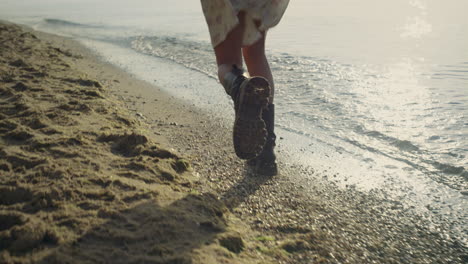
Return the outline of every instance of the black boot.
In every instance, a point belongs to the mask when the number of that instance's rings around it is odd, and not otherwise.
[[[265,127],[265,123],[262,118],[262,110],[266,108],[268,103],[268,99],[270,95],[270,89],[268,81],[265,78],[256,76],[249,78],[243,76],[242,71],[234,65],[232,71],[226,74],[223,81],[223,85],[226,91],[234,101],[235,111],[235,121],[233,131],[233,143],[236,154],[239,158],[248,160],[257,157],[261,152],[265,144],[266,140],[267,131]]]
[[[267,176],[275,176],[278,172],[276,161],[276,157],[274,153],[274,148],[276,145],[276,136],[274,132],[274,104],[269,104],[267,108],[262,112],[262,118],[266,124],[267,134],[267,140],[265,145],[262,151],[259,156],[255,158],[248,161],[248,165],[252,167],[256,173]]]
[[[243,70],[239,68],[235,65],[234,64],[232,69],[231,72],[227,73],[224,77],[224,79],[222,84],[226,92],[232,99],[234,103],[235,111],[237,112],[239,97],[240,87],[243,82],[248,78],[243,75]]]

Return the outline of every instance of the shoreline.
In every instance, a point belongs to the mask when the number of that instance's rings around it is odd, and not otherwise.
[[[357,263],[372,261],[379,263],[425,263],[429,260],[450,260],[455,263],[463,261],[463,246],[450,250],[450,242],[442,245],[436,234],[432,236],[423,229],[409,229],[415,227],[409,219],[403,218],[403,223],[394,223],[395,227],[388,226],[393,218],[386,218],[381,215],[392,206],[402,210],[398,205],[384,204],[370,196],[356,194],[351,191],[341,191],[328,185],[308,168],[281,162],[282,173],[272,179],[252,176],[245,170],[242,162],[233,155],[230,127],[226,127],[214,117],[174,98],[146,82],[137,80],[118,68],[101,61],[89,51],[73,40],[44,33],[34,32],[38,36],[60,47],[61,53],[81,54],[82,59],[72,58],[72,68],[77,67],[92,80],[97,80],[107,90],[99,92],[106,98],[110,98],[125,114],[125,120],[133,120],[122,124],[139,125],[145,128],[146,137],[169,148],[172,153],[182,153],[181,157],[188,159],[192,165],[191,183],[183,182],[175,183],[178,195],[185,193],[203,197],[202,207],[221,200],[220,207],[229,208],[227,219],[233,222],[230,237],[241,237],[247,248],[240,254],[226,251],[217,238],[212,240],[211,246],[194,256],[186,257],[197,263],[211,263],[200,259],[200,255],[235,263],[311,263],[315,262],[336,263],[340,262]],[[406,248],[417,250],[411,254],[404,254],[400,251]],[[309,180],[299,177],[300,173],[313,175]],[[218,199],[213,200],[211,195],[204,197],[205,193],[213,193]],[[425,258],[426,248],[432,248],[429,255]],[[171,217],[177,217],[173,209]],[[200,251],[197,244],[194,251]],[[142,206],[146,210],[150,210],[148,206]],[[183,206],[175,209],[188,209]],[[412,241],[414,237],[421,241]],[[233,232],[241,235],[234,236]]]

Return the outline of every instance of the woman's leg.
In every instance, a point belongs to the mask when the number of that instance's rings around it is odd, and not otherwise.
[[[276,138],[274,131],[274,121],[275,117],[273,100],[274,90],[274,84],[272,74],[265,53],[265,43],[266,33],[262,32],[262,38],[253,44],[243,48],[243,54],[249,72],[251,76],[262,76],[268,80],[270,87],[270,93],[269,104],[262,112],[262,118],[266,125],[267,135],[266,143],[260,155],[254,159],[250,160],[248,164],[252,166],[256,169],[256,172],[264,175],[271,176],[276,175],[278,172],[274,150]]]
[[[233,65],[236,65],[240,70],[242,67],[242,55],[241,51],[242,43],[242,39],[245,25],[244,18],[245,14],[241,11],[238,15],[239,24],[227,35],[226,39],[214,48],[217,63],[218,67],[218,77],[220,82],[223,83],[225,75],[233,70]]]
[[[268,102],[269,92],[269,83],[263,78],[257,77],[251,78],[247,78],[243,75],[242,66],[242,49],[243,37],[245,26],[245,13],[241,12],[238,15],[239,24],[226,36],[226,39],[214,48],[218,67],[218,77],[221,83],[234,102],[235,116],[236,114],[233,131],[233,143],[237,156],[242,159],[251,159],[256,157],[261,152],[266,141],[266,130],[265,123],[261,117],[263,108],[265,108]]]
[[[245,46],[242,50],[247,67],[250,76],[259,76],[263,77],[267,79],[270,85],[270,103],[273,103],[274,89],[274,83],[270,67],[265,54],[265,46],[266,32],[263,32],[261,37],[258,41],[253,44],[249,46]]]

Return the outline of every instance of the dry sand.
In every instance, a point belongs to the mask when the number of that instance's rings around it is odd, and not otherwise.
[[[401,205],[349,190],[344,191],[329,184],[323,177],[330,177],[292,163],[280,152],[280,175],[270,178],[253,175],[233,153],[230,125],[186,102],[182,102],[106,63],[72,40],[0,23],[0,263],[115,263],[462,263],[467,259],[466,248],[426,229],[426,222],[407,214]],[[306,180],[301,174],[310,175]]]
[[[0,24],[0,263],[104,263],[251,263],[271,259],[258,253],[254,233],[233,217],[215,195],[206,192],[202,194],[193,188],[201,183],[193,172],[187,160],[159,145],[149,127],[126,109],[110,94],[109,87],[131,89],[139,84],[122,73],[95,63],[89,53],[87,57],[63,47],[70,41],[43,34],[36,34],[9,24]]]

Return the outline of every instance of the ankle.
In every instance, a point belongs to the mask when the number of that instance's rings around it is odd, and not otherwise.
[[[230,95],[233,100],[236,101],[239,91],[239,89],[243,81],[247,79],[248,78],[244,76],[242,69],[237,67],[236,65],[232,65],[229,71],[227,71],[224,75],[222,80],[222,84],[227,94]],[[225,68],[226,65],[222,65],[219,67],[223,66]]]

